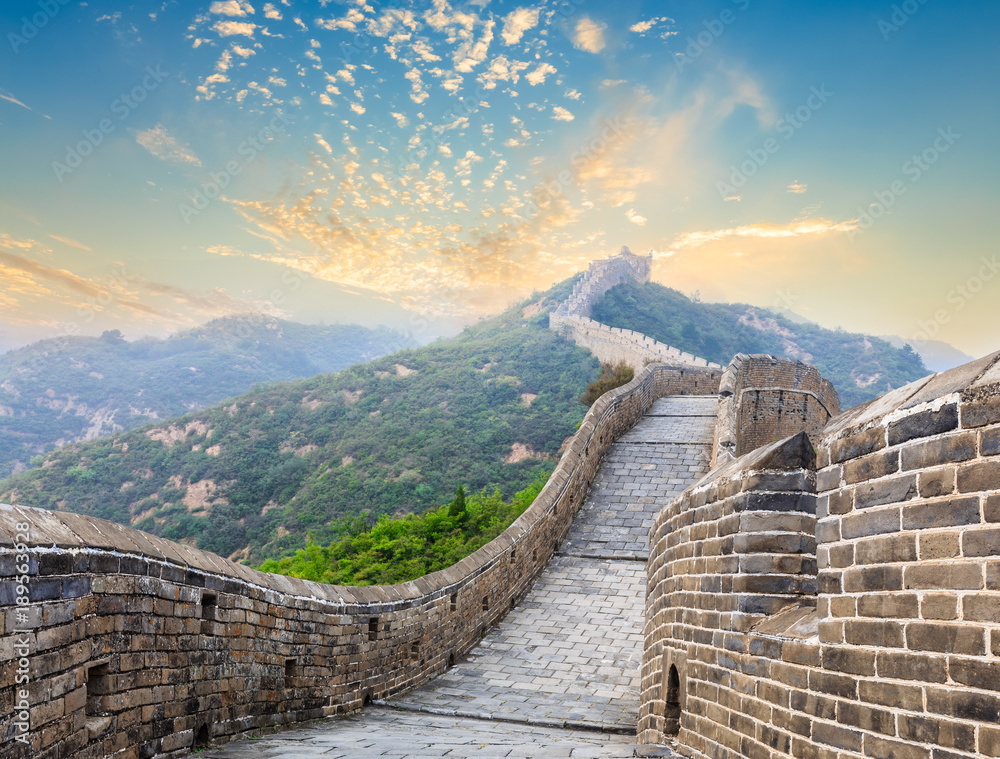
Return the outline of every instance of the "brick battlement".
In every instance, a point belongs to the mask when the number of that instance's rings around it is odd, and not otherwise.
[[[676,751],[689,758],[784,757],[933,758],[1000,755],[1000,358],[1000,353],[918,381],[833,418],[821,431],[789,437],[724,464],[664,508],[651,534],[639,738],[642,743],[661,744],[676,736]],[[743,414],[737,415],[737,440],[742,434]]]

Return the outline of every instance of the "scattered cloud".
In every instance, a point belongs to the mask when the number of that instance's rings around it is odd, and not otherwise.
[[[630,209],[625,213],[628,220],[634,224],[641,226],[645,225],[647,221],[647,218],[639,214],[634,209]]]
[[[252,38],[256,28],[255,24],[247,22],[229,21],[218,21],[212,27],[221,37],[241,35]]]
[[[554,106],[552,119],[563,121],[572,121],[576,117],[568,110],[560,106]]]
[[[585,16],[578,20],[571,38],[574,46],[582,50],[596,54],[605,48],[606,44],[604,37],[606,26]]]
[[[217,0],[210,5],[209,11],[211,14],[240,17],[254,14],[254,10],[250,3],[243,0]]]
[[[52,234],[47,235],[52,239],[53,239],[66,245],[86,251],[91,251],[92,249],[88,246],[70,238]]]
[[[533,86],[539,85],[544,83],[547,76],[551,74],[556,73],[557,69],[552,65],[544,61],[533,70],[525,75],[525,79]]]
[[[836,222],[823,218],[815,219],[801,219],[785,224],[759,223],[715,230],[684,233],[675,240],[672,246],[674,250],[696,248],[710,243],[729,238],[756,238],[777,239],[850,232],[858,228],[858,219]]]
[[[521,40],[525,32],[536,26],[539,21],[539,8],[518,8],[505,17],[501,35],[505,44],[509,46],[516,44]]]
[[[805,193],[808,189],[806,184],[796,181],[787,186],[787,191],[791,193],[797,194],[801,194]]]
[[[179,143],[174,137],[170,135],[162,124],[158,124],[154,127],[140,132],[136,136],[137,143],[144,147],[155,157],[168,162],[184,164],[189,164],[200,167],[202,163],[189,148]]]

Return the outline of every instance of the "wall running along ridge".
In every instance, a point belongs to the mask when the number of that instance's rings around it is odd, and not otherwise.
[[[712,464],[713,468],[760,447],[801,431],[806,432],[816,441],[827,423],[841,411],[839,397],[832,383],[824,379],[816,367],[799,361],[762,354],[737,354],[726,369],[720,384],[720,398]]]
[[[407,583],[392,586],[338,587],[262,573],[226,559],[110,522],[69,513],[0,505],[0,625],[0,724],[4,730],[0,757],[30,756],[34,759],[183,756],[194,746],[231,739],[261,728],[348,712],[427,680],[472,647],[527,591],[567,531],[610,444],[637,421],[656,398],[671,394],[716,394],[722,371],[649,365],[628,384],[604,394],[593,405],[543,490],[525,513],[498,538],[454,566]],[[31,719],[27,746],[18,743],[22,689]],[[30,604],[17,604],[19,578],[30,590]],[[14,682],[23,657],[28,683]],[[18,644],[27,640],[26,655]]]
[[[639,735],[640,743],[661,744],[676,736],[675,750],[688,758],[793,757],[804,759],[954,759],[1000,755],[1000,352],[950,371],[928,377],[837,416],[825,428],[814,451],[802,434],[754,451],[712,472],[664,509],[651,533]]]
[[[670,364],[721,369],[719,365],[659,342],[639,332],[609,327],[590,318],[594,304],[610,289],[620,284],[634,281],[642,284],[650,281],[652,256],[637,256],[623,246],[619,254],[610,258],[592,262],[583,277],[576,285],[571,295],[550,316],[550,329],[588,350],[604,364],[625,363],[638,372],[648,363],[659,362]]]

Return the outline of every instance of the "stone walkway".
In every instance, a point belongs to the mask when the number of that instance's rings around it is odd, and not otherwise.
[[[212,750],[203,755],[225,759],[278,756],[371,757],[608,757],[631,756],[638,711],[638,680],[641,655],[648,529],[661,507],[708,471],[717,397],[676,396],[657,400],[642,421],[611,447],[566,540],[521,605],[512,610],[462,661],[427,684],[353,717]]]

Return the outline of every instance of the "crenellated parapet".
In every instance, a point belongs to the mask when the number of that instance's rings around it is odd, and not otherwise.
[[[611,364],[625,363],[637,371],[649,363],[662,362],[680,366],[703,367],[722,369],[719,365],[659,342],[641,333],[630,330],[609,327],[590,318],[594,306],[612,287],[629,282],[645,283],[650,281],[653,255],[637,256],[624,246],[616,256],[592,262],[587,271],[575,287],[571,295],[550,314],[549,325],[551,329],[594,354],[602,363]]]
[[[640,744],[672,744],[675,751],[691,759],[753,757],[912,757],[916,759],[1000,756],[1000,352],[950,371],[927,377],[834,417],[821,431],[790,437],[725,463],[664,508],[651,534],[639,733]],[[721,383],[724,394],[740,386],[726,378]],[[743,434],[743,414],[735,416],[737,439]]]

